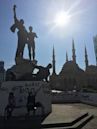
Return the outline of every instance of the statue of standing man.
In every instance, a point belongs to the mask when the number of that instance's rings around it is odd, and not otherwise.
[[[14,33],[17,28],[18,32],[17,31],[18,38],[18,42],[16,54],[15,59],[18,57],[19,57],[23,58],[23,54],[25,45],[27,42],[27,35],[28,35],[24,25],[24,20],[22,19],[18,20],[20,19],[17,19],[16,12],[16,5],[13,6],[14,20],[14,24],[10,27],[12,28],[10,28],[13,33]]]
[[[31,60],[33,56],[33,60],[35,60],[35,38],[38,38],[35,32],[33,32],[33,27],[31,26],[29,26],[28,39],[28,45],[29,57],[30,61]]]

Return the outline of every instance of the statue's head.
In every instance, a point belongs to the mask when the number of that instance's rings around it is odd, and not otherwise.
[[[52,68],[52,64],[49,63],[47,67],[47,68],[51,69],[49,68]]]
[[[33,87],[32,91],[29,92],[29,96],[33,96],[35,93],[35,89]]]
[[[33,95],[31,91],[29,92],[29,96],[32,96]]]
[[[14,95],[13,91],[12,93],[11,91],[9,94],[9,97],[13,97]]]
[[[24,20],[22,19],[20,19],[21,24],[24,24]]]
[[[32,31],[33,29],[33,27],[31,26],[29,26],[29,30]]]

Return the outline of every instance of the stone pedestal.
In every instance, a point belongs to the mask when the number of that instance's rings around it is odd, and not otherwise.
[[[25,116],[27,113],[27,107],[26,109],[27,101],[28,93],[34,90],[34,91],[38,93],[37,94],[35,98],[35,102],[37,103],[37,102],[41,103],[42,107],[43,105],[44,115],[45,115],[49,114],[52,110],[51,103],[51,91],[49,87],[49,83],[48,83],[41,81],[6,81],[8,82],[4,82],[1,87],[0,92],[0,115],[3,116],[4,116],[4,112],[5,108],[8,103],[8,97],[10,92],[13,92],[15,97],[16,103],[16,107],[13,112],[12,115],[15,116],[22,116],[20,115]],[[42,111],[41,113],[41,107],[40,107],[36,109],[35,114],[37,115],[41,115]],[[33,116],[33,111],[32,114]]]
[[[19,58],[17,58],[16,65],[14,65],[9,69],[7,70],[6,75],[6,80],[9,81],[13,81],[18,80],[23,76],[27,74],[28,74],[32,73],[34,69],[37,64],[37,61],[35,60],[31,61],[27,59]]]

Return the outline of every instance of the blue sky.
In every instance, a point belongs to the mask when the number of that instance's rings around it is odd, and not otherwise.
[[[97,33],[97,0],[1,0],[0,3],[0,60],[4,60],[5,62],[5,68],[8,68],[15,64],[14,59],[16,50],[17,42],[17,32],[13,33],[10,30],[10,28],[13,23],[13,11],[12,9],[14,4],[18,5],[17,6],[17,17],[20,19],[24,19],[26,29],[28,30],[28,26],[32,25],[34,30],[33,31],[37,33],[38,37],[38,39],[36,39],[36,60],[38,60],[38,65],[42,65],[45,66],[49,63],[52,62],[52,54],[53,44],[55,48],[56,61],[56,65],[57,73],[61,70],[62,67],[65,62],[65,58],[66,52],[67,50],[69,59],[70,61],[72,58],[72,38],[74,39],[75,43],[77,62],[78,63],[80,67],[84,69],[85,66],[84,61],[84,52],[85,44],[88,52],[89,64],[96,64],[94,49],[93,42],[93,38]],[[55,27],[54,29],[54,24],[51,24],[53,19],[57,12],[61,11],[59,10],[69,11],[70,15],[72,15],[69,24],[63,27]],[[28,52],[27,47],[26,45],[24,54],[24,58],[28,58]]]

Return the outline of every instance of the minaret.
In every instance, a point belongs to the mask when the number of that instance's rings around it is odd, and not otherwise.
[[[53,73],[51,74],[56,74],[55,65],[55,61],[56,63],[55,58],[55,54],[54,45],[53,48],[53,57],[52,55],[53,59],[52,61],[53,67]]]
[[[75,51],[74,40],[72,40],[72,58],[75,63],[76,63],[76,58]]]
[[[85,61],[86,69],[88,66],[88,58],[86,46],[85,47]]]
[[[68,62],[68,55],[66,51],[66,62]]]

